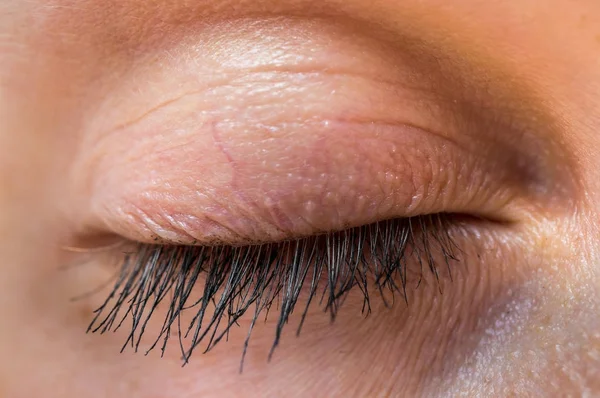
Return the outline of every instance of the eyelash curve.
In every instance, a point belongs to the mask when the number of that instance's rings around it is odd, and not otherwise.
[[[307,295],[297,332],[299,336],[310,306],[317,302],[328,312],[333,321],[349,292],[356,288],[364,295],[362,313],[369,314],[373,292],[389,307],[398,293],[408,305],[406,291],[411,261],[417,265],[418,287],[424,272],[431,272],[439,283],[438,267],[442,262],[451,277],[451,263],[457,261],[460,250],[448,232],[452,217],[444,213],[383,221],[334,233],[283,242],[239,247],[229,246],[176,246],[140,245],[131,253],[126,253],[114,286],[105,301],[96,311],[87,331],[103,333],[118,330],[129,319],[131,329],[121,351],[130,346],[137,352],[149,322],[160,304],[170,295],[162,327],[146,354],[159,346],[163,355],[174,329],[177,333],[184,366],[201,343],[207,342],[203,352],[207,352],[228,335],[231,328],[253,306],[252,318],[244,345],[240,365],[241,372],[252,330],[259,316],[264,312],[266,317],[276,302],[279,312],[275,336],[269,355],[269,360],[279,342],[283,328],[297,305],[302,292]],[[181,316],[186,311],[196,311],[188,325],[182,325]],[[194,297],[199,283],[204,283],[201,295]],[[207,316],[208,307],[212,306],[212,315]]]

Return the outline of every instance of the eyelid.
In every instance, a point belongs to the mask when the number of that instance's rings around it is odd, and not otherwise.
[[[516,217],[505,209],[515,194],[515,187],[505,184],[505,176],[515,171],[489,159],[484,159],[445,137],[407,124],[335,120],[316,120],[312,118],[303,122],[279,121],[250,125],[244,120],[205,121],[198,127],[193,118],[182,123],[188,127],[175,133],[147,135],[140,144],[115,135],[111,143],[124,149],[104,151],[101,158],[94,157],[97,167],[87,181],[92,182],[89,224],[140,242],[209,243],[220,242],[236,244],[276,241],[344,229],[386,219],[442,212],[466,213],[498,219]],[[136,125],[132,138],[156,127],[156,120]],[[260,113],[276,114],[281,105],[274,102],[272,113],[261,108]],[[170,109],[164,109],[164,121],[172,118]]]
[[[137,121],[107,134],[99,134],[83,146],[80,164],[74,168],[84,171],[76,179],[74,191],[90,199],[81,211],[71,213],[91,230],[102,230],[143,242],[207,243],[222,242],[233,244],[282,240],[366,224],[385,219],[441,212],[463,213],[496,219],[517,220],[524,182],[519,180],[520,166],[509,148],[493,148],[485,139],[473,140],[449,118],[436,111],[439,99],[415,83],[409,71],[382,61],[372,79],[363,73],[323,73],[281,72],[279,64],[274,70],[248,74],[242,69],[228,81],[211,86],[210,82],[186,81],[199,67],[192,62],[172,70],[168,78],[159,73],[158,86],[127,88],[127,92],[141,92],[151,98],[168,98],[173,86],[193,91],[198,86],[197,95],[176,96]],[[385,80],[379,76],[387,68],[401,78]],[[114,109],[125,109],[130,99],[126,99]],[[358,48],[342,48],[352,54]]]
[[[266,141],[231,135],[226,142],[215,140],[216,146],[205,155],[218,154],[221,160],[213,160],[203,167],[194,168],[199,151],[187,151],[178,146],[171,150],[149,155],[138,163],[128,163],[129,171],[119,164],[106,171],[102,191],[94,194],[96,215],[110,231],[138,241],[152,243],[159,241],[190,244],[224,243],[239,244],[277,241],[344,229],[386,219],[441,212],[474,213],[480,216],[492,214],[497,218],[510,199],[511,191],[493,178],[490,170],[484,170],[478,157],[438,136],[411,126],[394,126],[371,123],[327,122],[295,126],[293,134]],[[305,136],[301,144],[297,136]]]

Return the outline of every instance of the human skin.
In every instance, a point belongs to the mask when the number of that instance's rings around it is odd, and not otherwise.
[[[201,0],[197,2],[157,0],[0,0],[0,397],[375,396],[521,396],[592,395],[600,393],[600,231],[597,220],[600,203],[600,3],[596,1],[354,0]],[[120,351],[128,330],[102,335],[84,333],[107,289],[89,295],[114,275],[113,248],[123,239],[149,243],[242,245],[305,236],[388,219],[440,212],[465,214],[464,234],[456,238],[463,253],[451,279],[427,276],[418,289],[408,289],[408,306],[400,301],[390,309],[377,301],[367,319],[361,313],[362,296],[353,291],[333,325],[320,308],[311,309],[301,336],[287,332],[271,361],[267,361],[277,317],[257,325],[240,375],[240,354],[250,319],[242,318],[228,339],[206,354],[197,353],[183,369],[177,347],[164,354]]]

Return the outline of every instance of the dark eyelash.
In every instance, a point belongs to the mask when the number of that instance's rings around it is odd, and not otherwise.
[[[418,287],[425,269],[438,279],[438,266],[441,260],[447,268],[450,276],[450,263],[457,260],[456,254],[460,251],[448,232],[450,220],[447,215],[437,214],[411,218],[384,221],[335,233],[278,243],[239,247],[224,246],[206,247],[140,245],[138,250],[125,256],[117,281],[107,299],[96,311],[88,331],[103,333],[120,328],[128,318],[131,323],[131,329],[122,351],[129,345],[137,351],[149,321],[160,303],[170,294],[170,301],[161,330],[146,354],[160,344],[163,355],[172,330],[176,329],[184,364],[188,362],[191,355],[202,342],[206,341],[205,353],[227,336],[231,327],[254,305],[253,316],[243,350],[240,371],[254,324],[264,310],[267,315],[274,303],[278,302],[279,312],[275,338],[269,355],[269,359],[278,344],[284,326],[297,305],[301,293],[305,288],[308,294],[297,333],[301,331],[309,306],[317,301],[328,311],[333,321],[351,288],[358,288],[364,296],[363,313],[370,312],[373,291],[388,305],[395,294],[400,294],[407,303],[408,265],[411,261],[418,266]],[[189,326],[180,325],[182,312],[196,310]],[[192,296],[202,275],[204,279],[203,294],[197,298]],[[213,308],[212,316],[204,318],[210,304]],[[185,349],[186,338],[189,342]]]

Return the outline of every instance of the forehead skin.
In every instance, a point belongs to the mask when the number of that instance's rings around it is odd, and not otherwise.
[[[600,4],[595,0],[480,0],[224,0],[53,0],[0,0],[0,254],[0,396],[141,396],[247,396],[249,390],[260,396],[279,395],[294,383],[298,391],[321,392],[325,395],[351,395],[338,380],[357,379],[367,395],[429,394],[504,395],[552,394],[569,391],[576,395],[600,391],[600,292],[600,232],[597,215],[600,204]],[[537,255],[524,297],[503,296],[504,302],[490,305],[489,312],[507,310],[497,323],[477,337],[483,348],[479,357],[456,348],[452,372],[442,367],[436,354],[385,359],[387,364],[398,362],[398,370],[388,374],[374,366],[377,375],[364,374],[364,362],[355,367],[337,363],[350,348],[339,344],[348,333],[341,320],[326,339],[338,349],[329,359],[317,356],[308,343],[319,344],[317,338],[293,341],[269,367],[259,359],[251,365],[259,370],[238,375],[239,341],[211,356],[204,357],[181,371],[177,356],[164,360],[114,353],[122,340],[82,335],[94,303],[68,307],[63,302],[106,279],[106,273],[78,270],[68,278],[56,275],[56,269],[68,261],[59,245],[74,235],[79,226],[68,213],[79,206],[66,196],[72,160],[80,154],[89,115],[132,69],[151,72],[169,54],[175,65],[193,58],[196,37],[199,41],[210,27],[226,21],[252,22],[271,18],[284,24],[294,18],[312,22],[307,32],[317,38],[324,34],[328,20],[340,21],[374,40],[395,44],[410,63],[441,61],[429,79],[452,93],[459,88],[482,104],[493,97],[507,111],[517,112],[515,132],[527,127],[532,136],[556,152],[572,174],[560,181],[569,186],[570,212],[544,225],[542,242],[532,250]],[[381,332],[371,339],[398,345],[394,334]],[[264,338],[257,338],[258,351],[271,343],[271,330],[265,327]],[[460,325],[460,319],[440,318],[429,325]],[[452,346],[459,329],[441,341],[440,346]],[[410,309],[416,319],[430,307]],[[533,314],[528,318],[511,318],[508,312]],[[374,317],[368,321],[386,324],[386,317]],[[426,348],[429,335],[416,340]],[[324,384],[306,387],[313,379]],[[514,256],[501,261],[521,262]],[[384,357],[387,347],[376,347]]]

